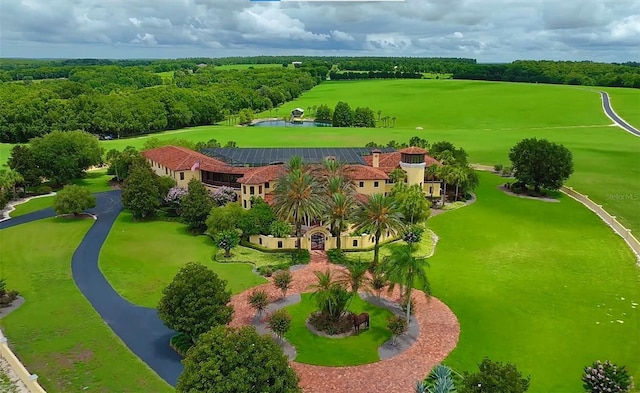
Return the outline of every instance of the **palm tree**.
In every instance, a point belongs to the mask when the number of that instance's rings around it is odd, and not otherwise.
[[[23,176],[18,172],[14,170],[10,169],[8,170],[4,169],[0,171],[0,188],[6,192],[12,189],[12,199],[16,199],[16,185],[24,181]]]
[[[431,164],[425,168],[425,179],[429,179],[429,181],[434,181],[437,175],[439,170],[439,166],[436,164]],[[430,187],[430,198],[432,201],[433,195],[433,187]]]
[[[451,180],[452,174],[452,166],[446,164],[438,168],[437,176],[441,179],[443,185],[442,200],[441,204],[444,206],[446,196],[447,188],[447,183]]]
[[[383,111],[379,110],[377,112],[378,117],[378,121],[382,120],[381,119],[381,116],[382,112]]]
[[[289,161],[284,172],[277,178],[276,185],[274,189],[274,212],[280,219],[290,222],[294,225],[296,232],[298,250],[300,251],[302,226],[303,222],[310,222],[315,219],[320,217],[322,213],[322,201],[320,193],[320,186],[307,165],[303,164],[300,157],[294,156]]]
[[[330,225],[330,231],[336,238],[336,248],[341,251],[341,233],[346,228],[347,222],[354,210],[356,203],[356,187],[350,175],[351,169],[342,162],[335,160],[324,160],[321,165],[316,168],[316,172],[322,185],[322,194],[325,213],[324,217],[325,221]]]
[[[404,292],[403,297],[407,302],[406,319],[408,324],[410,320],[411,310],[411,294],[413,286],[417,284],[419,289],[423,290],[427,296],[431,294],[430,286],[425,269],[429,267],[426,257],[417,257],[413,255],[409,247],[398,247],[393,249],[391,255],[384,258],[384,263],[381,267],[391,282],[389,289],[391,292],[394,288],[394,283],[398,283],[404,287]]]
[[[395,127],[396,119],[396,117],[395,116],[390,119],[393,121],[393,126],[391,127]]]
[[[336,237],[336,248],[340,253],[341,249],[341,237],[342,231],[346,228],[348,220],[352,214],[356,205],[356,201],[352,194],[337,192],[330,195],[326,202],[326,206],[325,221],[329,224],[332,235]]]
[[[331,271],[327,268],[326,272],[314,271],[317,280],[317,284],[311,284],[308,288],[313,290],[311,296],[316,298],[321,312],[326,313],[329,318],[334,321],[338,320],[347,308],[351,295],[343,285],[333,279]]]
[[[463,184],[467,182],[468,176],[468,170],[466,167],[462,166],[457,166],[452,169],[452,173],[451,175],[454,180],[456,186],[455,197],[455,201],[459,200],[458,199],[459,190],[460,184]]]
[[[399,168],[395,168],[389,175],[390,180],[391,179],[393,183],[398,184],[402,182],[406,179],[407,175],[405,171]]]
[[[356,295],[360,289],[369,288],[370,279],[367,273],[369,268],[368,264],[361,261],[355,261],[349,260],[345,265],[347,271],[341,271],[338,282],[350,289],[352,295]]]
[[[367,202],[363,204],[354,216],[355,229],[367,231],[373,233],[375,242],[374,251],[373,270],[379,262],[379,243],[382,233],[387,232],[392,235],[395,235],[404,229],[403,217],[394,199],[379,193],[367,196]]]

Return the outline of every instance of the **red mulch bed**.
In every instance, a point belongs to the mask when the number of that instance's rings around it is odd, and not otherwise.
[[[416,381],[424,379],[433,367],[445,359],[457,344],[460,331],[458,320],[450,309],[439,300],[433,297],[427,298],[421,291],[414,291],[414,299],[416,306],[416,314],[420,327],[419,336],[411,348],[392,358],[375,363],[359,366],[337,367],[316,366],[292,361],[291,365],[300,377],[300,385],[305,393],[350,392],[371,392],[404,393],[413,391]],[[308,292],[308,286],[316,281],[313,270],[341,270],[337,266],[329,264],[324,254],[313,252],[311,262],[308,266],[292,272],[293,278],[292,287],[287,294]],[[235,310],[231,326],[251,325],[255,312],[249,305],[247,299],[253,288],[233,297],[231,301]],[[269,283],[257,287],[266,291],[272,299],[280,298],[282,293]],[[388,297],[397,300],[398,292]]]

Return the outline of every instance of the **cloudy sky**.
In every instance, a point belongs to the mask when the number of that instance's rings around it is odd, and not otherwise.
[[[305,2],[252,2],[248,0],[0,0],[0,57],[64,58],[165,58],[287,54],[468,57],[484,62],[499,62],[526,59],[587,60],[613,62],[640,61],[640,0],[406,0],[402,2],[309,1]]]

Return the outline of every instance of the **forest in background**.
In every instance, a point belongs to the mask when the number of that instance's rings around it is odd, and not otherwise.
[[[274,108],[298,97],[304,92],[329,78],[339,80],[379,78],[422,78],[422,73],[449,74],[455,79],[564,84],[640,88],[640,63],[611,64],[607,63],[555,61],[517,61],[506,64],[478,64],[475,59],[454,58],[352,57],[258,56],[257,57],[201,58],[166,60],[126,60],[80,59],[58,60],[0,59],[0,142],[21,143],[56,130],[84,130],[97,135],[112,135],[117,138],[185,127],[214,124],[246,110],[257,112]],[[236,70],[225,70],[215,67],[234,64],[257,65],[275,63],[276,67]],[[293,61],[302,63],[291,66]]]

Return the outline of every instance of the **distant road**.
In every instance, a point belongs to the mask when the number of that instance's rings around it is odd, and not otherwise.
[[[603,91],[598,91],[601,95],[603,109],[606,115],[618,126],[626,131],[640,137],[640,131],[629,124],[616,114],[611,106],[610,101],[609,94]]]

